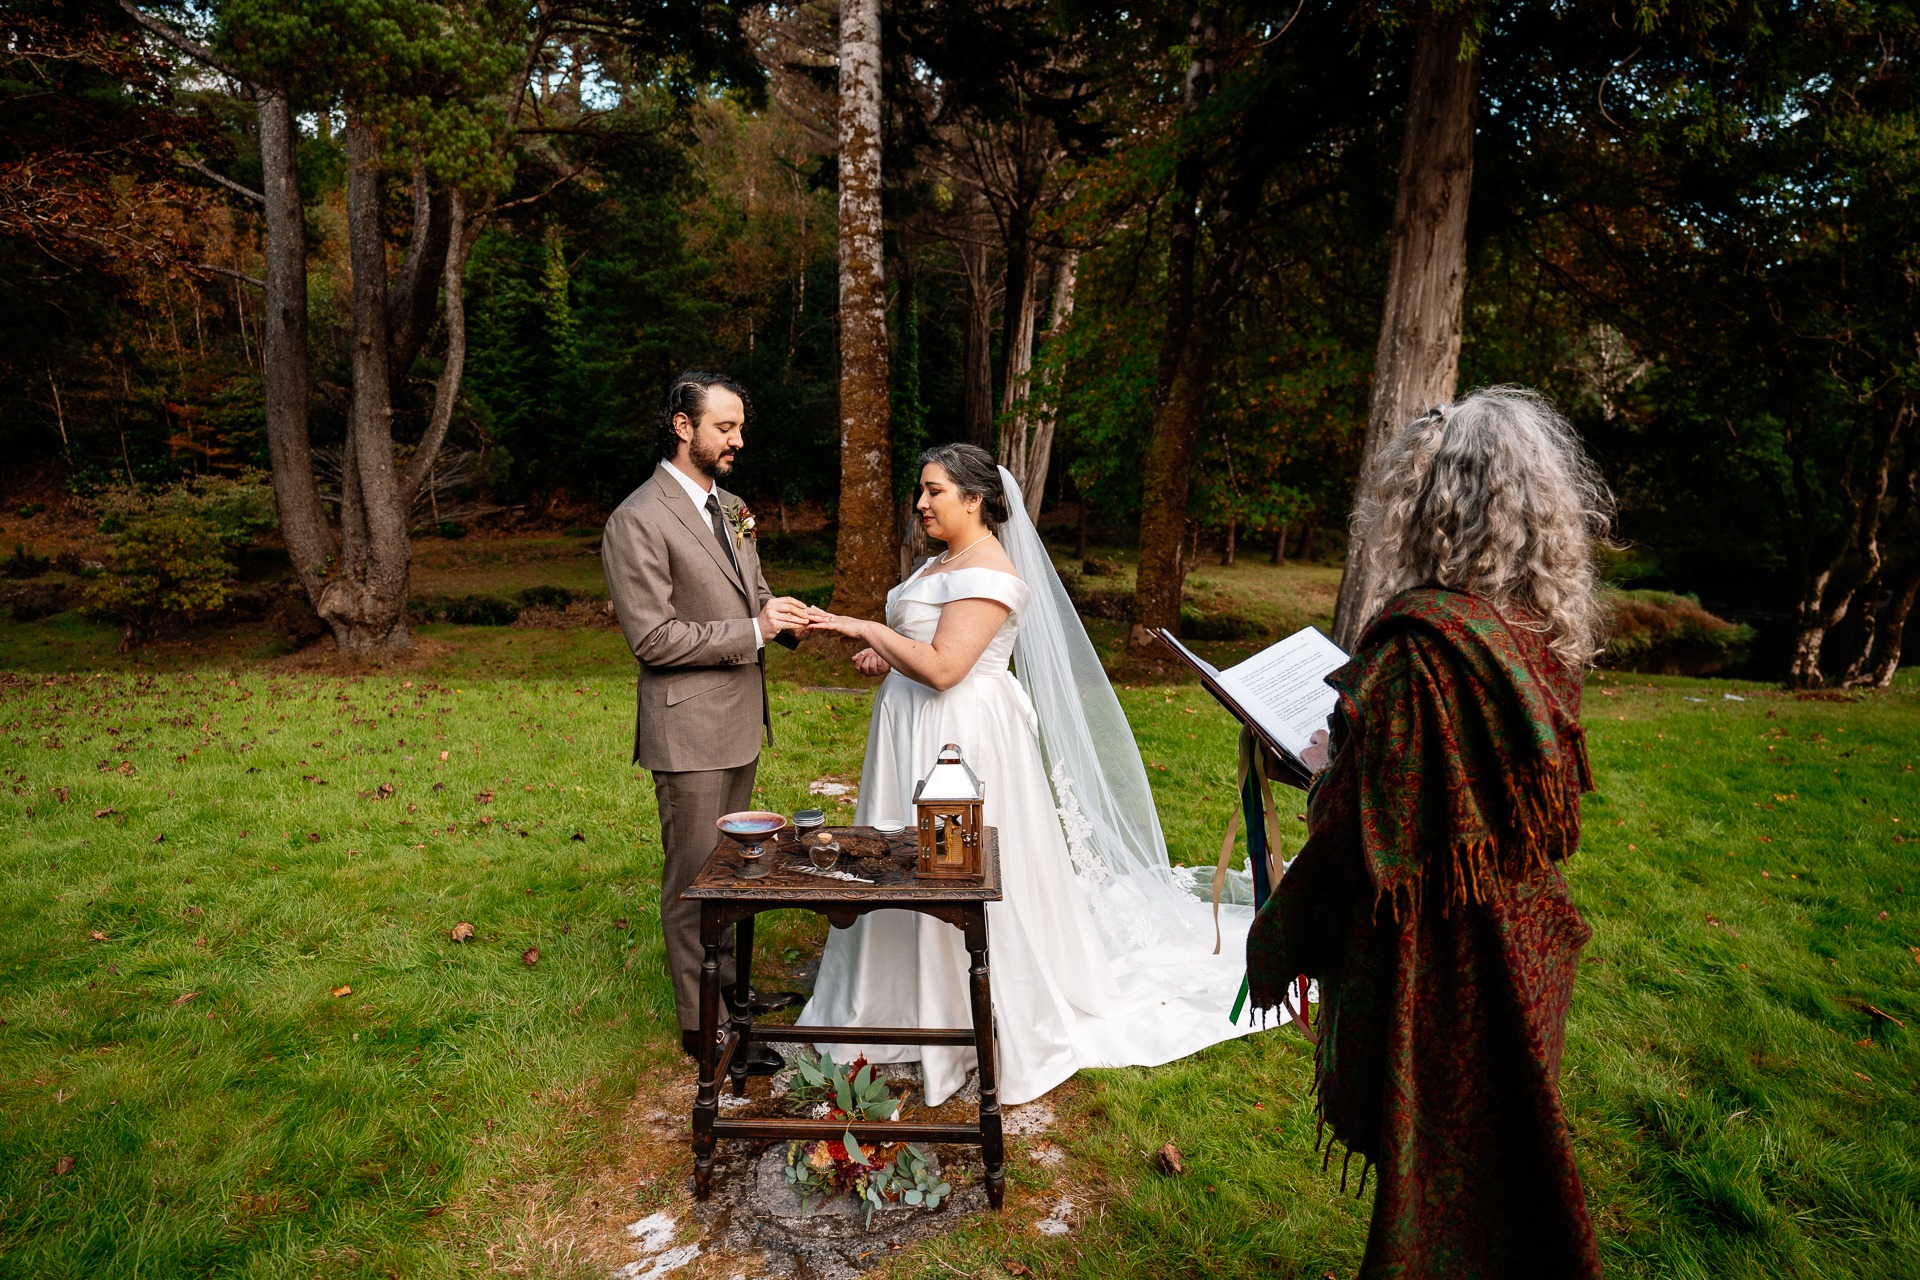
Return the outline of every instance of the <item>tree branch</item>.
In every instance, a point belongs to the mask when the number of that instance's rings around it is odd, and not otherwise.
[[[207,66],[251,87],[258,87],[209,49],[192,40],[173,26],[141,12],[131,0],[119,0],[120,8],[144,29],[166,43]]]
[[[198,160],[181,159],[177,162],[183,167],[190,169],[226,188],[246,198],[263,205],[266,201],[264,194],[245,186],[214,171]]]
[[[245,274],[235,270],[209,263],[201,262],[193,265],[198,269],[209,271],[224,275],[264,290],[267,284],[264,280]]]

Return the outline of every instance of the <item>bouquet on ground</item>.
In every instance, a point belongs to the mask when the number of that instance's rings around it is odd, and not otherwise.
[[[875,1210],[897,1203],[934,1209],[951,1196],[952,1188],[934,1173],[929,1155],[910,1143],[880,1143],[870,1149],[862,1147],[849,1130],[839,1139],[789,1143],[784,1177],[800,1198],[804,1211],[816,1196],[823,1202],[836,1195],[848,1194],[865,1207],[868,1226]],[[844,1065],[803,1051],[795,1063],[798,1077],[789,1094],[798,1101],[815,1105],[823,1117],[848,1123],[899,1120],[904,1111],[863,1057]]]

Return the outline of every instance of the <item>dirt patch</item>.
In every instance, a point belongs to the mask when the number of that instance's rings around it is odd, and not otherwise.
[[[274,659],[264,665],[268,671],[293,674],[316,674],[355,677],[419,671],[454,652],[456,647],[442,640],[415,636],[411,651],[392,651],[374,655],[349,654],[340,652],[333,637],[328,634],[299,651]]]

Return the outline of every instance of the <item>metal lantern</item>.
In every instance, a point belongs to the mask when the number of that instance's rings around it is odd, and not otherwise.
[[[914,798],[918,830],[918,857],[916,879],[976,879],[982,877],[984,784],[963,760],[958,745],[945,744],[933,768],[916,786]]]

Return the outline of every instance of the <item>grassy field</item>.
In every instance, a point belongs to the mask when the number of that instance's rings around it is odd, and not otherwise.
[[[157,673],[124,660],[68,671],[102,636],[71,617],[0,631],[0,747],[0,1083],[10,1124],[0,1138],[0,1274],[34,1277],[608,1275],[626,1221],[686,1202],[679,1114],[685,1090],[654,916],[659,855],[650,782],[624,763],[631,732],[630,665],[616,633],[427,627],[421,655],[385,670],[173,654]],[[1610,1272],[1638,1276],[1906,1276],[1920,1250],[1915,1134],[1920,995],[1920,690],[1909,671],[1893,693],[1837,704],[1712,681],[1598,676],[1586,710],[1599,786],[1571,880],[1594,931],[1570,1026],[1564,1087]],[[1015,1154],[1008,1212],[889,1259],[888,1276],[1349,1275],[1357,1264],[1367,1215],[1314,1154],[1305,1045],[1283,1030],[1226,1045],[1164,1069],[1083,1073],[1056,1096],[1065,1164],[1046,1169]],[[1194,685],[1123,688],[1176,858],[1209,863],[1232,800],[1230,722]],[[760,802],[794,809],[814,779],[858,773],[868,699],[801,685],[861,686],[842,665],[776,655],[776,744],[763,760]],[[780,965],[804,966],[825,926],[789,916],[762,943]],[[1152,1174],[1146,1154],[1171,1138],[1190,1158],[1185,1179]],[[703,1258],[676,1276],[752,1275],[751,1259]],[[1031,1224],[1070,1199],[1073,1232],[1047,1239]]]

